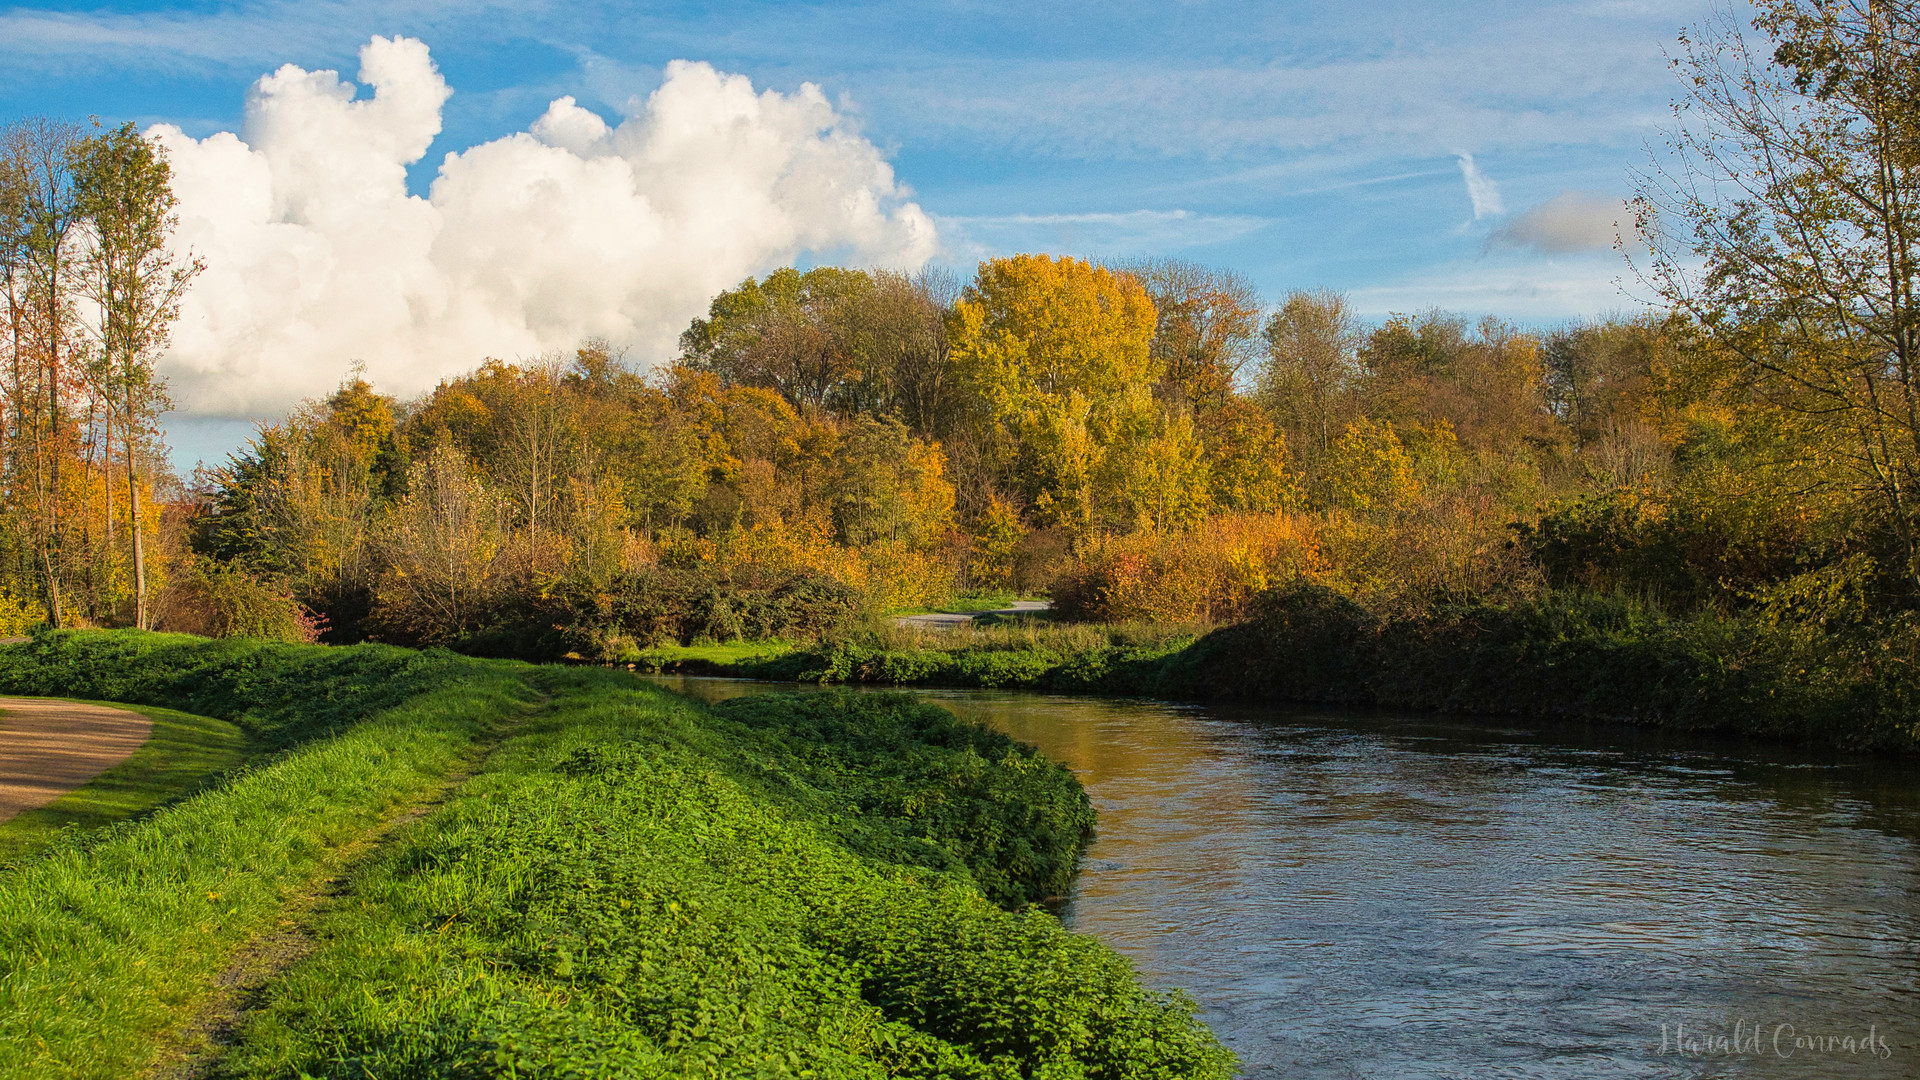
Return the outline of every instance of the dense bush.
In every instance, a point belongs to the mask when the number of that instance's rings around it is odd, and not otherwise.
[[[1740,608],[1671,615],[1640,598],[1554,590],[1527,598],[1434,605],[1411,611],[1389,601],[1372,605],[1325,586],[1301,582],[1262,595],[1248,621],[1215,630],[1077,625],[921,634],[872,634],[813,648],[728,662],[682,661],[679,670],[791,681],[986,687],[1194,699],[1216,698],[1596,720],[1741,733],[1814,744],[1920,750],[1920,613],[1880,611],[1871,596],[1881,575],[1866,558],[1858,557],[1745,593]]]
[[[488,627],[455,643],[458,650],[479,655],[543,659],[629,660],[638,650],[657,645],[770,639],[813,640],[849,629],[862,609],[859,593],[829,576],[808,571],[780,573],[750,565],[728,568],[655,566],[619,573],[602,587],[570,581],[556,583],[537,595],[520,597],[502,606]]]
[[[1228,621],[1244,616],[1256,594],[1323,567],[1315,526],[1303,516],[1277,513],[1220,516],[1189,530],[1096,537],[1051,586],[1055,612],[1063,618],[1099,622],[1153,621],[1169,623]]]
[[[1915,704],[1920,702],[1920,623],[1911,614],[1875,614],[1862,603],[1846,603],[1835,572],[1820,570],[1777,587],[1740,611],[1673,617],[1629,597],[1556,592],[1523,603],[1446,606],[1418,615],[1380,613],[1323,588],[1303,585],[1268,596],[1258,618],[1215,632],[1169,663],[1161,685],[1214,696],[1625,721],[1690,729],[1730,731],[1833,745],[1913,748],[1916,744]]]

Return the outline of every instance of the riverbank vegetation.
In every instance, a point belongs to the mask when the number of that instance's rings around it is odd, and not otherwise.
[[[15,865],[0,887],[0,1075],[131,1076],[160,1061],[193,1059],[205,1075],[617,1076],[790,1074],[803,1065],[827,1076],[1226,1077],[1232,1064],[1183,999],[1144,990],[1119,956],[1029,904],[1064,892],[1093,823],[1087,797],[1067,771],[1018,743],[901,695],[772,696],[707,708],[604,668],[555,669],[383,646],[334,648],[119,632],[54,633],[0,653],[0,691],[24,692],[69,679],[95,697],[196,707],[283,748],[232,779],[139,821],[75,836]],[[220,989],[242,977],[255,980],[242,1001]]]
[[[882,617],[988,594],[1049,595],[1057,617],[1102,626],[1226,627],[1184,664],[1248,649],[1237,670],[1302,671],[1297,681],[1215,677],[1198,690],[1487,710],[1535,709],[1715,726],[1767,711],[1684,705],[1659,664],[1622,667],[1609,693],[1499,692],[1458,667],[1512,634],[1554,664],[1511,671],[1550,683],[1619,642],[1750,686],[1724,700],[1797,701],[1826,717],[1800,726],[1883,745],[1916,686],[1908,626],[1920,606],[1920,435],[1913,220],[1900,211],[1915,166],[1909,98],[1875,72],[1915,69],[1916,17],[1903,7],[1764,3],[1751,30],[1717,22],[1689,37],[1677,154],[1638,180],[1642,196],[1614,224],[1650,305],[1635,314],[1543,329],[1426,310],[1364,322],[1341,295],[1303,289],[1267,302],[1237,273],[1163,260],[1122,262],[1027,254],[987,260],[962,279],[831,267],[779,270],[719,294],[682,335],[678,357],[641,374],[603,342],[565,356],[485,362],[412,401],[388,397],[356,376],[275,424],[159,514],[154,619],[167,628],[343,642],[378,640],[504,657],[654,664],[669,650],[780,640],[799,647],[781,672],[1085,686],[1058,672],[1113,661],[1137,671],[1132,644],[1021,651],[955,638],[944,646],[898,641]],[[13,522],[0,616],[58,622],[81,577],[46,562],[82,550],[36,522],[97,520],[26,509]],[[1333,687],[1285,657],[1321,647],[1296,629],[1337,608],[1360,640],[1421,644],[1433,674]],[[62,331],[30,305],[12,309],[14,365],[53,363]],[[102,601],[71,616],[103,625],[139,620],[125,603]],[[47,255],[9,248],[29,299]],[[1731,693],[1703,674],[1694,694]],[[110,504],[94,533],[113,534]]]

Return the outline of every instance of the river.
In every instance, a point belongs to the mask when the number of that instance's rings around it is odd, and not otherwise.
[[[1920,788],[1911,765],[1613,728],[1165,704],[982,691],[920,691],[923,697],[1031,743],[1075,770],[1099,811],[1099,830],[1063,919],[1128,955],[1153,985],[1186,989],[1253,1078],[1920,1078]],[[787,687],[706,679],[660,680],[706,699]]]

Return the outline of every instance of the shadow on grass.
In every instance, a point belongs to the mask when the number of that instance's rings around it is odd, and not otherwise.
[[[38,852],[71,830],[91,829],[141,816],[205,789],[253,756],[254,747],[238,727],[225,721],[157,707],[108,702],[90,702],[136,712],[149,718],[153,725],[148,740],[126,760],[43,807],[22,812],[0,826],[0,865]]]

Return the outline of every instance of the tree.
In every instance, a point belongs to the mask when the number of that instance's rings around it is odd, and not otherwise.
[[[80,130],[75,125],[42,119],[18,124],[6,132],[6,180],[13,193],[7,198],[0,249],[6,256],[15,448],[23,441],[31,463],[31,482],[22,484],[22,470],[15,470],[15,495],[29,498],[34,547],[50,622],[57,627],[65,622],[61,577],[66,571],[62,467],[69,450],[71,421],[62,408],[74,373],[67,367],[75,331],[72,231],[79,218],[71,165]]]
[[[1288,472],[1289,456],[1285,437],[1258,406],[1244,398],[1235,398],[1206,418],[1199,431],[1205,445],[1213,506],[1231,512],[1268,513],[1282,509],[1294,494]]]
[[[797,406],[849,411],[861,404],[863,375],[855,322],[863,301],[875,286],[870,274],[828,266],[803,272],[785,267],[761,281],[747,280],[738,288],[715,297],[706,319],[695,319],[681,338],[683,360],[692,367],[720,375],[726,384],[772,388]]]
[[[1136,387],[1115,407],[1096,475],[1100,523],[1115,531],[1162,532],[1194,526],[1210,512],[1210,464],[1191,417],[1184,409],[1168,408],[1155,401],[1146,387]]]
[[[1094,476],[1131,390],[1152,385],[1159,373],[1150,349],[1156,324],[1154,306],[1137,279],[1077,259],[1022,255],[982,263],[972,284],[954,306],[949,328],[955,364],[973,408],[969,437],[995,477],[991,482],[1024,492],[1045,523],[1059,525],[1078,535],[1091,528],[1101,509],[1095,505]]]
[[[954,387],[945,322],[956,288],[948,276],[935,272],[912,277],[889,270],[863,271],[822,267],[803,272],[787,267],[716,296],[706,318],[695,319],[680,338],[683,365],[720,376],[725,385],[774,389],[797,408],[822,410],[841,416],[896,417],[924,435],[944,431]]]
[[[487,612],[497,578],[496,565],[505,541],[504,505],[484,480],[474,474],[462,453],[443,444],[432,449],[409,469],[406,494],[382,521],[381,540],[386,568],[377,588],[381,620],[398,633],[422,643],[445,643],[477,628],[481,616]]]
[[[136,627],[149,626],[145,541],[141,500],[141,460],[156,419],[170,404],[153,363],[179,313],[180,298],[203,265],[192,257],[177,260],[168,247],[177,219],[170,169],[162,151],[128,123],[75,143],[70,156],[76,212],[84,221],[87,240],[79,265],[81,288],[98,313],[92,329],[104,364],[106,400],[121,434],[128,496]]]
[[[1543,392],[1543,376],[1537,340],[1491,317],[1472,327],[1462,318],[1431,311],[1416,317],[1394,315],[1368,335],[1359,356],[1365,375],[1362,387],[1368,416],[1413,425],[1429,425],[1442,420],[1452,426],[1466,443],[1477,449],[1507,451],[1530,440],[1549,445],[1557,438]]]
[[[1253,284],[1240,273],[1177,260],[1145,260],[1112,264],[1111,269],[1132,275],[1141,282],[1156,311],[1156,325],[1151,351],[1160,370],[1161,385],[1165,395],[1201,414],[1223,408],[1232,396],[1241,371],[1255,358],[1263,304]]]
[[[1357,353],[1361,340],[1360,328],[1342,295],[1324,291],[1291,293],[1263,329],[1267,353],[1256,378],[1255,395],[1286,433],[1290,446],[1313,463],[1325,457],[1355,411],[1355,397],[1362,376]]]
[[[1910,4],[1870,0],[1764,0],[1751,24],[1763,41],[1750,40],[1729,13],[1682,38],[1684,51],[1675,63],[1687,91],[1676,107],[1673,159],[1642,174],[1635,222],[1652,247],[1642,275],[1659,297],[1690,318],[1700,337],[1699,358],[1722,363],[1731,400],[1774,412],[1833,462],[1829,480],[1872,497],[1895,536],[1909,585],[1920,589],[1920,539],[1915,502],[1920,466],[1920,253],[1920,13]]]
[[[984,263],[954,310],[952,331],[956,359],[996,417],[1004,419],[1042,397],[1060,397],[1077,391],[1091,400],[1110,399],[1134,385],[1152,382],[1159,374],[1150,351],[1157,317],[1151,300],[1137,280],[1067,256],[1021,255]]]
[[[1414,464],[1391,424],[1377,423],[1364,417],[1352,422],[1334,446],[1327,471],[1326,494],[1330,506],[1362,514],[1371,514],[1394,510],[1407,504],[1418,494],[1419,484],[1414,472]]]

